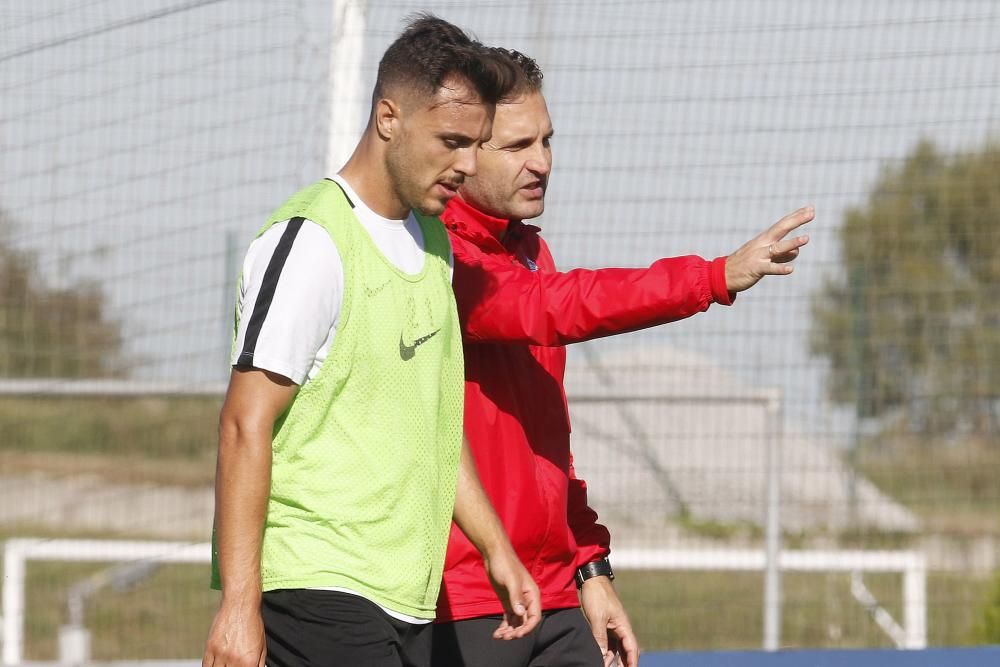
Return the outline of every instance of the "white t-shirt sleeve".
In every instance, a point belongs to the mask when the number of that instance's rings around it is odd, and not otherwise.
[[[308,220],[294,219],[274,225],[251,244],[244,261],[238,308],[238,326],[232,361],[233,367],[262,369],[279,374],[300,385],[305,382],[318,358],[324,358],[336,326],[343,296],[343,266],[337,249],[329,235],[321,226]]]

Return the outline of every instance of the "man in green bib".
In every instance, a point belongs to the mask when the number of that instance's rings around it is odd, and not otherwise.
[[[490,579],[506,610],[494,637],[511,640],[530,633],[540,618],[538,589],[513,550],[479,482],[462,435],[463,355],[451,280],[451,251],[447,235],[437,216],[465,178],[475,174],[477,149],[489,138],[495,106],[516,80],[511,63],[444,21],[425,14],[413,20],[380,61],[369,124],[350,160],[338,174],[297,192],[269,218],[249,248],[243,265],[234,333],[233,370],[220,421],[213,570],[223,596],[207,642],[203,666],[312,665],[421,666],[430,664],[431,629],[452,517],[482,553]]]

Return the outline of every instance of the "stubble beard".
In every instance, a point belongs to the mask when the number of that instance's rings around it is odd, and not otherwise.
[[[519,190],[512,191],[501,188],[477,188],[469,189],[467,180],[463,194],[469,202],[482,211],[495,217],[508,220],[528,220],[540,216],[544,209],[544,197],[540,200],[523,200],[518,198]]]
[[[386,170],[388,174],[391,186],[395,195],[407,208],[420,210],[423,214],[422,205],[422,199],[419,185],[415,183],[413,170],[407,166],[411,163],[406,151],[401,148],[390,147],[386,155]]]

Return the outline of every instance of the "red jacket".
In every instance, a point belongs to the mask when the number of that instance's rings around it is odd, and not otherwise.
[[[580,606],[574,580],[575,568],[609,554],[610,535],[588,506],[586,482],[575,477],[570,449],[570,425],[563,383],[566,356],[563,345],[682,319],[707,309],[713,301],[729,305],[733,297],[725,289],[725,258],[710,262],[694,256],[662,259],[645,269],[575,270],[559,274],[536,226],[489,217],[454,197],[441,217],[449,231],[455,259],[454,286],[465,342],[465,427],[480,478],[517,552],[540,588],[543,610]],[[453,621],[503,613],[501,606],[486,577],[480,554],[453,524],[437,611],[437,621]]]

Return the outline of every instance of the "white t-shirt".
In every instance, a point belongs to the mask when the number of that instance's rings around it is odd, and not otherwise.
[[[343,264],[333,239],[320,225],[307,219],[292,219],[274,224],[251,244],[244,260],[238,305],[239,323],[232,359],[233,366],[258,368],[280,374],[300,385],[316,377],[326,358],[335,336],[344,290]],[[422,270],[425,259],[423,233],[413,212],[404,221],[383,218],[370,209],[343,178],[338,175],[331,179],[341,187],[352,205],[354,213],[381,253],[403,273],[416,274]],[[381,607],[390,616],[409,623],[430,622]],[[358,595],[357,591],[341,588],[321,588]]]
[[[343,264],[333,240],[319,224],[306,220],[297,223],[290,220],[275,224],[251,244],[244,260],[238,308],[240,322],[232,360],[234,366],[259,368],[280,374],[300,385],[316,376],[325,360],[335,335],[343,294]],[[405,220],[392,220],[379,216],[366,205],[344,179],[337,175],[332,180],[341,186],[352,204],[354,213],[381,253],[403,273],[416,274],[422,270],[425,256],[422,230],[412,211]]]

